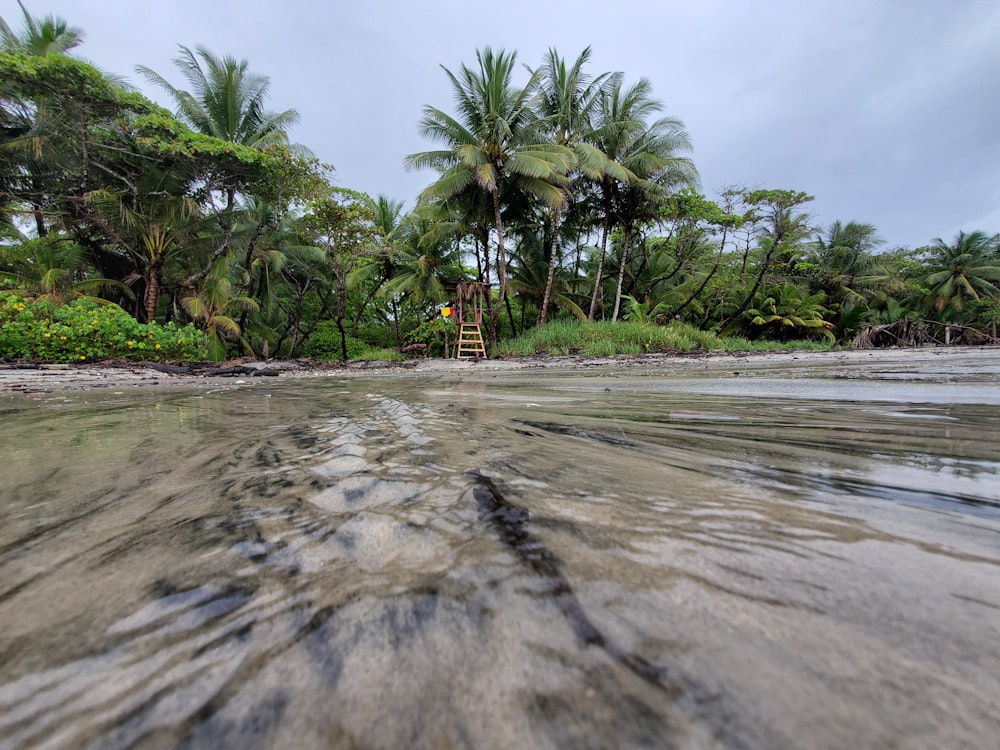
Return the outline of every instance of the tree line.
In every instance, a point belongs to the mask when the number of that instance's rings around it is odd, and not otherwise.
[[[457,70],[442,69],[456,95],[452,108],[426,107],[418,128],[436,148],[404,157],[408,167],[433,170],[435,176],[408,213],[401,201],[333,186],[333,170],[288,137],[299,113],[268,111],[269,80],[240,59],[182,46],[174,63],[184,85],[170,83],[170,74],[139,66],[137,72],[164,92],[174,109],[169,111],[76,56],[84,33],[57,17],[34,18],[23,5],[20,29],[0,19],[0,291],[34,305],[115,304],[142,325],[194,325],[203,332],[208,355],[360,357],[396,351],[407,343],[437,341],[445,322],[434,315],[460,282],[486,282],[489,340],[507,339],[558,318],[667,325],[680,321],[704,330],[752,339],[849,341],[861,332],[913,320],[933,337],[979,342],[997,336],[1000,238],[980,231],[914,249],[886,249],[874,226],[852,220],[815,228],[806,210],[813,197],[801,191],[732,187],[711,198],[701,193],[689,135],[680,119],[666,114],[648,79],[629,81],[622,72],[591,72],[589,47],[571,60],[550,49],[535,69],[518,65],[516,52],[484,48]],[[5,307],[11,317],[25,304],[15,301]]]

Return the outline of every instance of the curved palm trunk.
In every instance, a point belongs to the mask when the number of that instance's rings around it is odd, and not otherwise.
[[[726,328],[740,317],[749,308],[754,296],[758,291],[767,272],[770,268],[778,244],[774,243],[766,255],[761,268],[749,293],[745,298],[739,308],[719,325],[719,331],[724,332]]]
[[[538,313],[537,326],[541,326],[545,324],[547,316],[547,312],[551,297],[557,260],[557,251],[559,240],[561,224],[561,209],[556,208],[553,224],[553,236],[550,248],[550,255],[547,279],[542,304]]]
[[[719,252],[712,270],[707,275],[700,285],[677,310],[673,311],[675,315],[678,315],[686,309],[701,293],[706,287],[720,266],[725,247],[727,231],[727,227],[723,225],[723,229]]]

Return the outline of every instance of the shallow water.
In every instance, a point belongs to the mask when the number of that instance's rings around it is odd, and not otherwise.
[[[995,747],[1000,724],[1000,354],[861,366],[772,368],[702,365],[666,377],[611,371],[490,376],[427,375],[267,382],[240,390],[98,393],[2,399],[0,538],[0,747],[811,747]]]

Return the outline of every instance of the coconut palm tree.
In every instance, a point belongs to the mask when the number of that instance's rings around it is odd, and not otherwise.
[[[0,283],[8,286],[17,294],[27,299],[42,300],[58,305],[82,297],[102,304],[107,301],[95,296],[101,292],[112,292],[128,297],[132,296],[131,290],[120,282],[110,279],[97,277],[89,269],[83,248],[66,238],[52,235],[43,238],[29,239],[21,235],[19,244],[4,248],[5,252],[0,257]]]
[[[446,285],[462,280],[466,274],[459,263],[456,244],[449,227],[438,225],[435,207],[425,205],[418,208],[400,221],[393,234],[395,245],[392,261],[393,269],[392,276],[382,287],[380,293],[384,296],[406,295],[417,305],[442,302],[447,299]]]
[[[614,80],[609,90],[602,93],[600,106],[593,129],[588,135],[589,142],[608,158],[609,162],[629,169],[624,160],[633,149],[649,117],[662,109],[662,104],[652,97],[652,84],[645,77],[626,89],[620,79]],[[623,186],[635,178],[631,171],[622,180],[622,175],[606,170],[597,180],[598,191],[602,214],[601,241],[593,290],[587,319],[593,320],[604,277],[604,260],[607,254],[608,242],[614,215],[614,199]]]
[[[961,231],[950,245],[938,237],[932,246],[930,262],[931,272],[924,281],[930,288],[929,296],[938,312],[962,312],[967,301],[979,301],[983,296],[996,297],[999,291],[993,282],[1000,280],[1000,235],[989,236],[979,230],[968,234]]]
[[[219,259],[206,277],[199,293],[182,298],[181,303],[184,309],[206,334],[209,358],[215,361],[220,361],[226,358],[228,340],[235,340],[246,346],[240,326],[235,319],[244,312],[256,312],[259,308],[255,301],[246,296],[234,294],[233,285],[228,277],[226,259]]]
[[[811,336],[818,333],[831,342],[835,339],[832,331],[834,325],[824,319],[828,312],[823,305],[824,293],[818,293],[810,295],[807,291],[791,284],[784,284],[757,295],[755,307],[746,310],[745,315],[749,320],[750,325],[770,332],[782,340],[804,336]]]
[[[299,114],[294,108],[277,113],[264,109],[271,80],[266,76],[250,73],[247,59],[238,60],[230,56],[219,58],[202,46],[193,51],[179,44],[180,54],[173,61],[187,80],[192,91],[175,88],[163,76],[144,66],[138,66],[137,70],[151,82],[165,89],[176,104],[176,116],[198,132],[251,148],[260,149],[272,144],[289,144],[287,129],[299,122]],[[227,188],[227,209],[232,209],[235,199],[235,189]]]
[[[24,26],[20,33],[16,32],[0,17],[0,48],[4,52],[37,56],[43,56],[53,54],[63,54],[83,43],[83,31],[75,27],[71,27],[64,19],[51,15],[39,20],[32,16],[21,1],[17,0],[23,14]]]
[[[149,194],[134,205],[123,195],[110,190],[100,190],[88,193],[86,202],[91,220],[120,251],[128,255],[138,269],[124,280],[129,284],[142,280],[145,288],[142,308],[146,322],[154,322],[167,264],[175,258],[190,251],[190,243],[203,225],[199,206],[192,198],[184,196]]]
[[[444,145],[444,149],[411,154],[405,159],[409,168],[433,167],[440,172],[440,176],[422,195],[422,200],[445,199],[458,195],[472,186],[489,194],[492,204],[494,229],[497,236],[497,267],[500,301],[506,296],[507,264],[502,206],[504,193],[509,190],[527,194],[553,208],[566,206],[565,188],[568,182],[566,175],[574,164],[573,153],[566,147],[546,141],[531,102],[541,74],[535,72],[523,88],[514,84],[516,53],[495,52],[488,47],[476,52],[478,71],[463,65],[457,75],[444,68],[456,95],[458,115],[454,116],[434,107],[426,107],[420,125],[421,134]],[[493,315],[491,336],[495,338],[497,320]]]
[[[698,183],[698,173],[690,159],[678,154],[691,148],[690,139],[681,122],[675,118],[665,117],[657,120],[639,134],[622,158],[621,163],[634,175],[634,179],[616,186],[614,203],[616,215],[623,229],[623,238],[612,320],[616,321],[619,313],[624,275],[636,230],[643,224],[655,221],[670,192],[679,186],[696,187]]]
[[[142,65],[136,69],[149,80],[165,89],[177,105],[177,116],[198,132],[252,148],[262,148],[268,144],[288,144],[287,129],[299,121],[299,113],[292,108],[279,113],[267,111],[265,107],[270,81],[269,77],[249,72],[247,59],[238,60],[232,56],[218,57],[203,47],[197,47],[195,52],[179,44],[180,54],[174,61],[192,88],[191,92],[176,88],[161,75]]]
[[[625,182],[633,176],[627,170],[614,162],[596,146],[588,140],[602,96],[613,82],[620,81],[621,73],[603,73],[597,76],[592,76],[584,72],[584,67],[591,57],[591,49],[588,45],[570,66],[553,47],[549,49],[540,69],[539,87],[535,105],[545,125],[545,130],[552,142],[570,149],[575,156],[577,173],[586,180],[597,181],[606,175]],[[558,206],[553,210],[551,243],[545,289],[538,312],[537,326],[545,323],[558,261],[558,251],[563,213],[562,207]]]

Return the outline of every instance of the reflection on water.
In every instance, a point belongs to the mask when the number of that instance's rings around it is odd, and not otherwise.
[[[928,747],[993,747],[1000,726],[1000,402],[980,373],[949,372],[949,389],[901,366],[892,377],[784,377],[781,372],[738,378],[725,371],[669,379],[590,373],[492,377],[425,376],[277,382],[229,392],[147,392],[86,404],[81,396],[36,404],[4,399],[0,520],[0,747],[252,746],[441,747]]]

